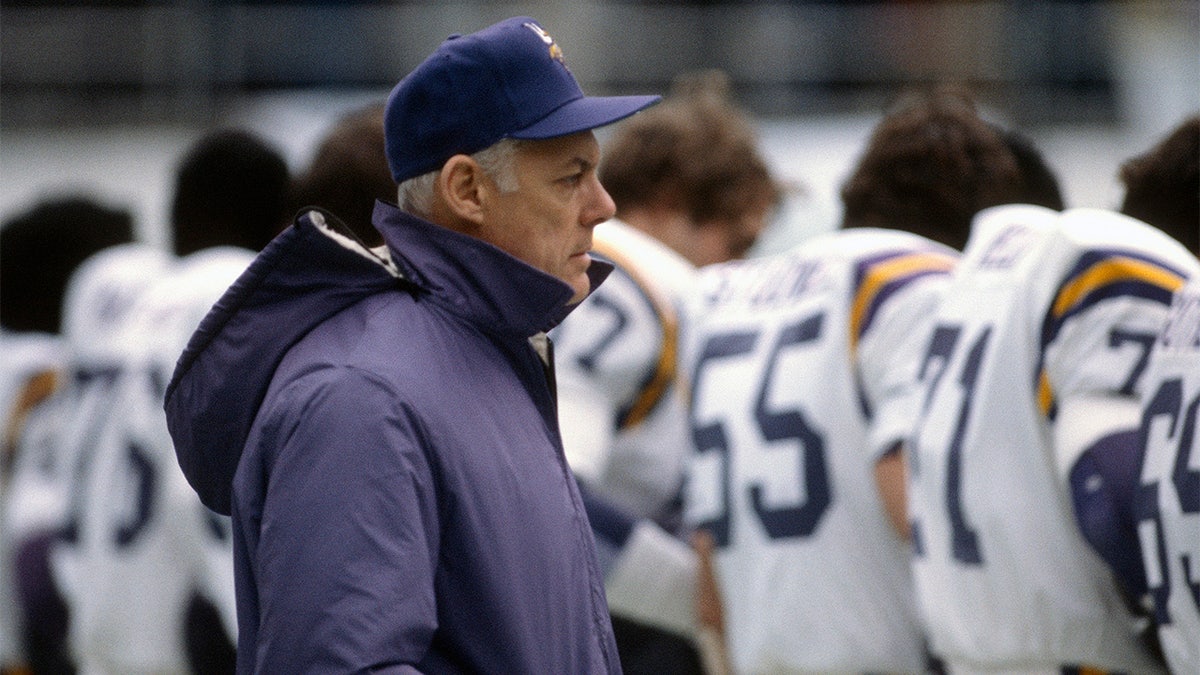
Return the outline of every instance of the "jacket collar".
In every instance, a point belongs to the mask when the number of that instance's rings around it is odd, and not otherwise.
[[[442,228],[383,204],[376,207],[376,224],[385,236],[386,250],[369,250],[332,216],[315,210],[302,213],[294,224],[269,244],[214,306],[193,335],[178,362],[165,396],[164,406],[179,465],[204,504],[220,513],[229,514],[232,480],[251,426],[279,363],[294,344],[325,319],[368,296],[386,292],[406,292],[438,304],[482,330],[522,339],[550,329],[569,313],[570,286],[483,242]],[[593,290],[613,268],[596,260],[589,269]]]
[[[382,233],[393,263],[401,276],[428,292],[433,301],[486,330],[525,337],[549,330],[559,323],[575,306],[567,304],[573,294],[571,287],[558,278],[537,269],[486,242],[425,221],[384,202],[376,202],[373,222]],[[593,291],[613,268],[606,262],[594,260],[588,271]]]

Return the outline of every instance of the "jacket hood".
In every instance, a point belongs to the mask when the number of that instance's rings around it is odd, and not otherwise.
[[[389,204],[378,203],[374,221],[385,237],[386,249],[367,249],[333,215],[310,209],[268,245],[217,302],[197,328],[176,365],[163,405],[181,469],[206,506],[222,515],[230,513],[232,480],[252,425],[279,363],[292,346],[329,317],[374,294],[405,291],[437,304],[486,331],[528,337],[551,328],[569,313],[570,286],[516,259],[489,244],[405,214]],[[611,266],[595,261],[589,270],[594,289],[611,270]]]

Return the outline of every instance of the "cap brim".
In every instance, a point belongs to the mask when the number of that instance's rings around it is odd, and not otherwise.
[[[508,134],[511,138],[522,139],[547,139],[584,131],[604,126],[621,120],[660,101],[662,97],[655,95],[603,97],[583,97],[572,101],[558,108],[545,117],[519,131]]]

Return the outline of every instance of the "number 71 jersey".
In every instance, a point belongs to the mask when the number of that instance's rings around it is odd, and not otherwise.
[[[808,240],[782,255],[705,268],[702,273],[700,306],[689,309],[684,363],[690,376],[689,426],[694,447],[685,490],[685,517],[691,525],[709,530],[715,538],[717,576],[724,602],[728,642],[735,672],[922,672],[922,640],[913,599],[907,549],[887,518],[873,474],[879,457],[907,434],[912,422],[915,367],[938,289],[957,253],[911,233],[856,228]]]
[[[910,448],[909,510],[913,528],[917,595],[934,651],[957,670],[1047,668],[1073,664],[1129,672],[1158,671],[1134,636],[1133,623],[1109,571],[1081,536],[1052,438],[1058,408],[1081,397],[1136,397],[1152,341],[1164,319],[1172,291],[1198,270],[1194,257],[1163,232],[1115,212],[1076,208],[1060,213],[1034,206],[1005,206],[986,210],[976,218],[970,239],[942,300],[920,369],[924,389],[921,413]]]

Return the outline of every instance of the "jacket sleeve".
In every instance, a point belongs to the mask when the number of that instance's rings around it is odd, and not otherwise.
[[[341,367],[311,372],[286,387],[263,414],[272,415],[273,443],[264,455],[266,484],[256,554],[252,561],[260,608],[255,672],[411,672],[428,650],[438,623],[434,581],[439,549],[438,508],[429,457],[419,424],[408,405],[387,385],[363,370]]]

